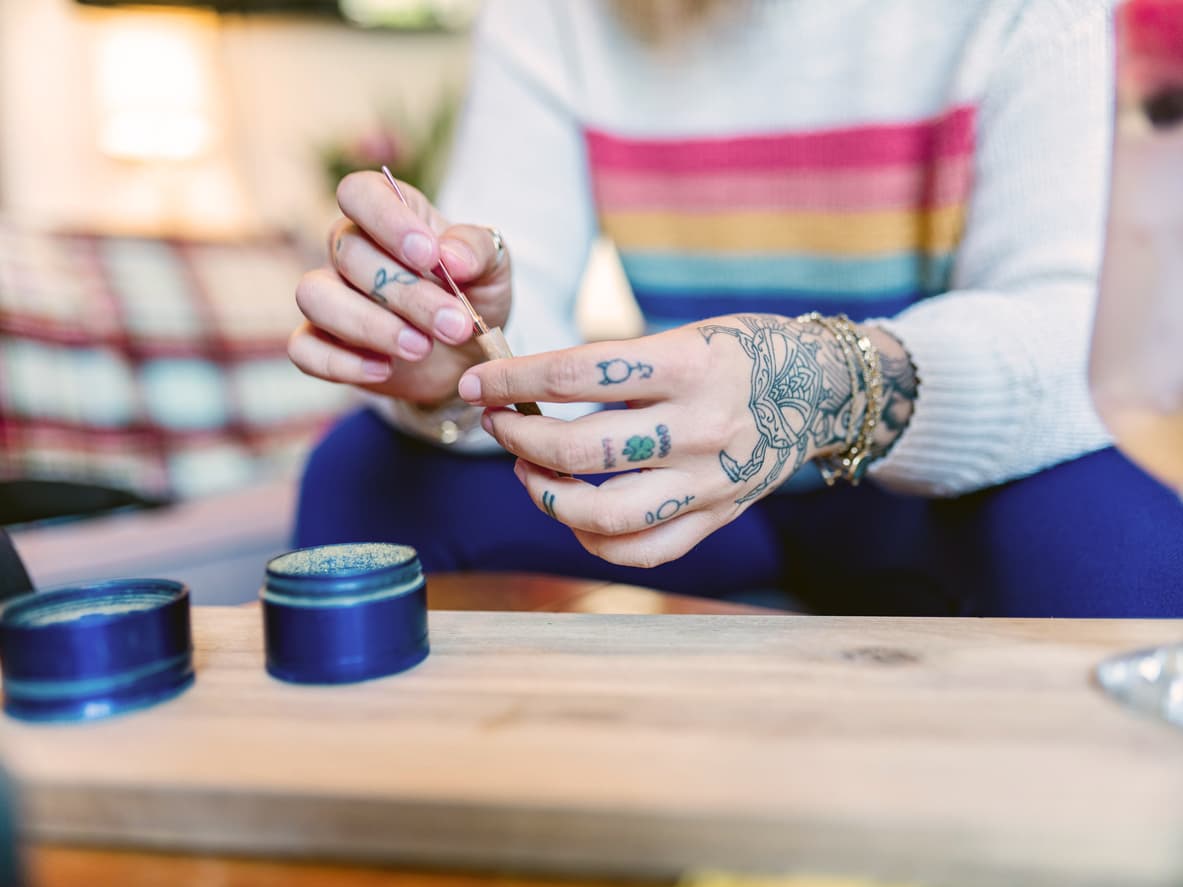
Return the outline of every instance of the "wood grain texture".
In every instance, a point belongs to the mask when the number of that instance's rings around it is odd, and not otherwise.
[[[44,840],[609,876],[662,877],[700,868],[825,872],[939,884],[1179,884],[1183,876],[1183,734],[1125,713],[1090,687],[1090,670],[1104,655],[1183,636],[1183,623],[719,616],[637,616],[433,612],[431,658],[410,674],[346,688],[297,688],[268,679],[261,668],[259,614],[247,609],[207,608],[193,613],[200,676],[194,690],[155,710],[82,727],[31,727],[6,720],[0,729],[4,759],[24,785],[32,834]]]

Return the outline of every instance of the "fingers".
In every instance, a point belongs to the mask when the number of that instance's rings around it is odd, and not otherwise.
[[[383,355],[393,355],[409,361],[421,361],[432,351],[432,341],[412,324],[372,301],[362,298],[329,268],[312,271],[304,275],[297,287],[296,300],[301,311],[312,325],[351,347],[367,350]]]
[[[298,328],[289,339],[288,354],[293,363],[304,373],[327,381],[361,385],[373,384],[384,381],[390,377],[392,370],[391,361],[383,356],[349,348],[327,336],[306,322]]]
[[[685,515],[643,531],[621,536],[608,536],[575,529],[574,534],[583,547],[592,554],[611,563],[648,569],[676,559],[686,554],[708,535],[716,530],[722,524],[711,511],[702,510]]]
[[[426,278],[396,262],[366,234],[350,221],[342,219],[334,228],[332,259],[339,275],[357,291],[368,296],[370,300],[405,319],[414,327],[449,344],[460,345],[472,336],[472,323],[452,294],[444,290],[432,279]]]
[[[693,513],[704,505],[691,489],[693,482],[688,474],[676,469],[618,475],[597,486],[576,478],[560,477],[520,459],[515,466],[515,473],[537,506],[550,516],[573,528],[599,536],[621,536],[636,533]]]
[[[686,426],[654,410],[600,411],[570,422],[543,416],[526,416],[510,410],[489,410],[482,418],[483,427],[506,450],[536,465],[568,474],[588,474],[659,466],[672,456],[681,457],[707,452],[701,444],[711,441],[707,436],[686,431]]]
[[[432,269],[440,260],[439,234],[448,226],[429,201],[416,189],[403,183],[401,187],[410,205],[404,205],[384,177],[378,172],[364,171],[347,175],[339,184],[337,190],[338,203],[343,212],[398,262],[411,269],[422,272]]]
[[[522,401],[567,402],[606,402],[669,399],[697,385],[704,375],[708,361],[705,350],[696,347],[702,340],[682,329],[670,333],[622,342],[605,342],[509,360],[492,361],[472,368],[459,381],[459,394],[469,403],[488,406],[502,406]]]
[[[508,276],[509,257],[504,245],[500,250],[489,228],[472,225],[454,225],[441,234],[440,243],[442,261],[457,283],[498,278],[503,274]]]

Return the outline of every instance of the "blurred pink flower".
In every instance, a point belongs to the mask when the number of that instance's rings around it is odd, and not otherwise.
[[[401,141],[394,132],[386,129],[376,129],[362,134],[350,147],[350,155],[361,163],[369,166],[398,165],[403,151]]]

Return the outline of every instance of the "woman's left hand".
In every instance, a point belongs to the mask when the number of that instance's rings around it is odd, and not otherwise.
[[[473,367],[460,379],[459,394],[469,403],[494,408],[518,402],[627,402],[630,409],[600,411],[573,421],[522,415],[508,409],[487,409],[483,426],[505,449],[519,457],[514,470],[538,508],[571,528],[582,545],[594,555],[622,565],[654,566],[679,557],[779,485],[808,460],[841,449],[852,415],[852,373],[836,340],[821,326],[774,315],[721,317],[637,340],[597,343],[539,355],[490,362]],[[613,473],[598,486],[570,475]]]

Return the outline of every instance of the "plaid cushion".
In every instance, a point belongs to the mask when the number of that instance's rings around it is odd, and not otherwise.
[[[305,377],[286,360],[286,338],[299,320],[292,293],[306,262],[290,241],[270,240],[235,244],[31,231],[0,220],[0,478],[57,479],[107,484],[153,498],[185,497],[221,491],[298,465],[315,434],[346,404],[348,390]]]

